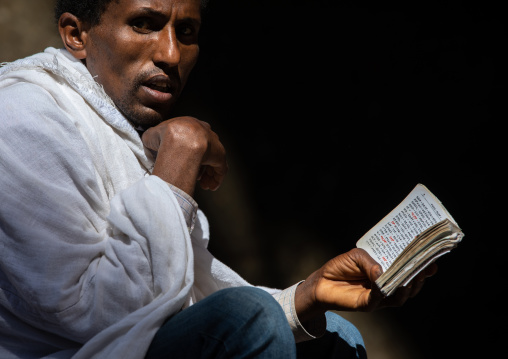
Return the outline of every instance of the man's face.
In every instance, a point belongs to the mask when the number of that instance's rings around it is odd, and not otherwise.
[[[197,61],[199,50],[197,40],[201,21],[200,10],[200,0],[119,0],[110,2],[102,16],[99,24],[89,29],[86,50],[86,65],[92,75],[104,88],[123,114],[136,125],[147,127],[155,125],[169,118],[170,110],[183,88],[192,69]]]

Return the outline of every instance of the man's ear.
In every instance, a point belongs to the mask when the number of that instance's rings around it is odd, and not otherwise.
[[[59,32],[66,49],[78,60],[83,60],[87,57],[86,48],[86,42],[87,44],[89,26],[74,15],[70,13],[64,13],[59,17],[58,26]]]

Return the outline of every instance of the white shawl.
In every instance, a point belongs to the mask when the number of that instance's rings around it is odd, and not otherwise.
[[[46,358],[142,358],[156,331],[168,316],[221,288],[250,284],[208,253],[208,223],[203,213],[199,211],[196,225],[191,238],[175,196],[164,181],[150,174],[153,162],[132,125],[126,120],[83,65],[64,50],[49,48],[45,52],[6,65],[0,69],[0,208],[0,337],[10,337],[13,348],[9,354],[23,353],[15,338],[34,343],[51,343],[56,349]],[[3,352],[0,344],[0,357],[9,357],[7,351]]]

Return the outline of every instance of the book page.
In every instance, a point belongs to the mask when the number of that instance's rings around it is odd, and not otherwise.
[[[431,226],[447,218],[456,223],[448,212],[441,204],[437,198],[422,184],[418,184],[404,200],[382,220],[357,241],[357,247],[365,249],[383,268],[384,272],[391,265],[396,258],[411,241],[420,233]]]

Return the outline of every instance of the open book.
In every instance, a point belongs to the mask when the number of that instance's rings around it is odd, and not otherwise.
[[[375,281],[382,293],[389,297],[399,286],[404,286],[422,270],[428,265],[457,246],[464,236],[460,228],[450,214],[438,199],[422,184],[418,184],[401,203],[357,241],[357,247],[365,250],[382,266],[384,273]]]

